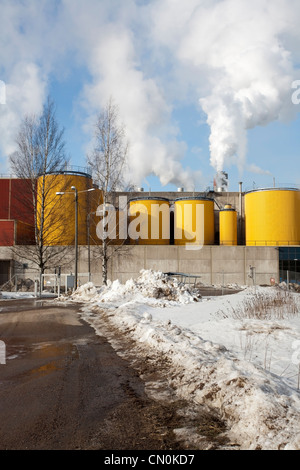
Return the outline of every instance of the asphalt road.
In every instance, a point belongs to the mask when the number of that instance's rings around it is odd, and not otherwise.
[[[120,450],[164,450],[180,448],[172,431],[176,427],[180,427],[179,418],[172,404],[153,401],[145,394],[144,383],[126,361],[118,356],[104,337],[97,336],[92,328],[80,318],[77,312],[78,307],[45,305],[36,301],[0,301],[0,339],[6,343],[6,364],[0,364],[0,450],[9,450],[81,450],[111,449]]]

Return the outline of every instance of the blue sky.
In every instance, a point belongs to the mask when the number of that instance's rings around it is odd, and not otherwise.
[[[8,156],[14,149],[14,139],[21,121],[26,114],[39,114],[49,93],[56,103],[58,121],[65,129],[66,146],[72,164],[84,167],[92,139],[92,131],[95,118],[111,96],[119,107],[121,119],[125,126],[130,143],[129,178],[133,184],[154,190],[173,190],[180,186],[200,191],[212,186],[215,173],[222,169],[229,174],[229,189],[238,190],[238,182],[242,180],[244,189],[273,186],[274,178],[276,185],[300,185],[299,166],[300,106],[292,103],[292,82],[300,78],[300,34],[299,30],[300,6],[297,0],[255,0],[251,2],[244,0],[148,0],[0,0],[1,29],[0,34],[0,78],[6,85],[6,103],[0,105],[0,173],[9,174]]]

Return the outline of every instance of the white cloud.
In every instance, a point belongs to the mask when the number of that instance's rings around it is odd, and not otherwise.
[[[254,0],[250,3],[244,0],[153,0],[149,2],[114,0],[59,0],[53,3],[46,0],[28,2],[1,0],[1,9],[4,20],[0,34],[0,77],[7,85],[8,104],[0,109],[1,150],[6,156],[13,147],[13,135],[24,113],[40,111],[51,79],[65,77],[71,80],[74,67],[83,67],[87,72],[90,80],[83,84],[80,100],[86,130],[90,130],[95,115],[111,96],[119,106],[120,116],[126,127],[131,144],[131,174],[136,184],[151,173],[157,175],[163,184],[170,182],[185,186],[190,179],[195,182],[200,176],[182,168],[182,159],[188,147],[179,137],[179,130],[172,120],[173,104],[194,100],[196,108],[202,106],[199,115],[205,111],[210,129],[210,159],[212,167],[218,170],[233,164],[242,169],[246,164],[247,142],[247,130],[257,126],[263,126],[273,121],[292,119],[298,110],[291,102],[291,83],[298,78],[294,64],[300,57],[300,35],[297,22],[300,12],[299,2],[295,0]]]
[[[54,14],[51,7],[55,4],[43,0],[39,2],[26,2],[1,0],[1,16],[6,20],[2,22],[0,36],[0,78],[6,83],[6,104],[0,107],[0,151],[6,158],[15,148],[15,136],[21,121],[25,114],[40,114],[47,95],[49,75],[55,68],[56,62],[63,50],[62,44],[58,47],[61,39],[55,21],[51,22]],[[7,160],[3,162],[1,171],[9,172]]]
[[[254,164],[249,164],[251,165],[247,165],[246,170],[252,173],[263,175],[272,175],[271,171],[265,170]]]
[[[154,77],[148,77],[142,69],[142,63],[136,47],[136,38],[130,26],[121,11],[122,23],[118,17],[112,21],[99,26],[99,36],[95,39],[93,29],[91,34],[95,40],[90,40],[88,31],[84,40],[90,45],[89,51],[83,44],[82,46],[86,51],[86,64],[92,77],[91,82],[85,85],[81,99],[88,117],[85,129],[91,132],[96,113],[105,105],[109,97],[112,97],[119,108],[120,120],[125,123],[126,133],[130,143],[130,153],[129,157],[130,171],[129,179],[138,186],[146,176],[152,173],[159,177],[163,185],[171,182],[175,184],[185,184],[189,178],[193,180],[192,173],[183,169],[180,161],[184,155],[186,148],[185,143],[176,140],[177,130],[171,122],[172,107],[166,101],[163,90],[159,87]],[[134,23],[134,15],[129,21]]]
[[[47,85],[45,79],[43,79],[41,71],[34,63],[18,63],[15,68],[10,77],[10,81],[6,85],[6,103],[0,106],[0,122],[1,136],[0,147],[4,154],[8,155],[15,150],[15,136],[21,121],[22,116],[26,114],[38,114],[41,112],[44,99],[46,95]],[[9,172],[8,164],[4,161],[4,172]]]

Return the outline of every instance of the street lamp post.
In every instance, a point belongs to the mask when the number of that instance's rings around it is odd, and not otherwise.
[[[90,247],[90,217],[91,215],[97,213],[93,211],[94,212],[89,212],[87,216],[87,230],[88,248],[88,280],[90,283],[91,279],[91,268]]]
[[[78,289],[77,288],[78,278],[78,192],[75,186],[70,187],[74,191],[75,199],[75,271],[74,286],[74,290]]]

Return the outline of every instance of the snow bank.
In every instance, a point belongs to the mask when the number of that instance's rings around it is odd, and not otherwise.
[[[92,283],[87,283],[76,290],[72,297],[75,300],[80,300],[84,301],[92,299],[94,302],[98,302],[104,304],[109,304],[120,305],[127,301],[143,302],[150,305],[161,306],[173,305],[171,302],[183,304],[197,301],[201,299],[201,296],[197,290],[188,287],[179,283],[178,279],[174,279],[163,273],[150,270],[141,270],[140,275],[137,279],[130,279],[123,285],[117,280],[113,282],[108,282],[108,285],[101,288],[98,291]]]
[[[180,397],[215,408],[219,411],[228,424],[227,437],[242,449],[300,449],[300,397],[295,381],[297,375],[294,369],[294,381],[283,380],[281,373],[286,366],[279,358],[285,357],[292,363],[293,344],[300,340],[300,323],[298,315],[277,320],[236,319],[231,316],[231,311],[258,294],[275,295],[275,288],[257,288],[255,293],[250,287],[236,294],[201,300],[195,293],[163,275],[152,271],[143,271],[138,279],[129,281],[122,285],[116,281],[103,289],[97,290],[90,284],[83,286],[81,290],[76,292],[72,299],[88,302],[81,313],[100,335],[104,317],[113,326],[136,341],[136,351],[140,356],[158,353],[164,355],[171,363],[169,379]],[[262,336],[274,342],[274,372],[270,367],[269,345],[262,348]],[[293,366],[298,370],[299,364],[287,364]],[[259,346],[255,350],[255,340]]]
[[[35,298],[35,294],[31,292],[32,293],[26,292],[12,292],[2,291],[4,292],[0,292],[0,298],[3,299],[25,299],[27,298],[32,299],[30,298]]]
[[[90,300],[94,298],[98,294],[98,290],[97,289],[92,282],[89,282],[79,287],[72,295],[72,299],[76,301],[80,301],[85,302]]]

